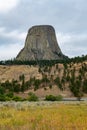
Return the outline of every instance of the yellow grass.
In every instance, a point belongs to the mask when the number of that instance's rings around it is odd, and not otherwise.
[[[1,107],[0,110],[0,130],[87,130],[87,104],[65,104],[61,103],[59,104],[54,104],[46,106],[34,106],[20,107],[20,109],[16,107]]]

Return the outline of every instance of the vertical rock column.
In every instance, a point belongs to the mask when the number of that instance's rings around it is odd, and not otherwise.
[[[29,29],[25,42],[25,46],[24,47],[19,53],[16,58],[18,60],[28,61],[33,60],[51,60],[60,59],[64,59],[66,56],[63,55],[59,46],[56,39],[55,31],[53,27],[48,25],[42,25],[38,26],[33,26],[33,27]]]

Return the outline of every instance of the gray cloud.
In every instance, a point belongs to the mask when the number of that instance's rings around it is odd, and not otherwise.
[[[59,44],[63,52],[70,57],[79,55],[84,54],[86,54],[87,42],[87,9],[86,4],[87,6],[87,0],[52,0],[54,1],[46,0],[18,0],[20,1],[16,4],[18,5],[10,11],[3,14],[4,13],[0,13],[0,28],[4,27],[6,29],[0,33],[0,45],[4,44],[3,45],[5,48],[5,45],[9,44],[14,46],[14,44],[19,43],[20,48],[21,48],[21,44],[24,45],[24,41],[28,30],[31,26],[39,24],[49,24],[53,25],[56,31]],[[14,58],[16,55],[16,53],[14,53]],[[18,50],[16,51],[17,53],[18,51]],[[3,36],[2,34],[3,32]],[[15,49],[16,50],[16,46]]]

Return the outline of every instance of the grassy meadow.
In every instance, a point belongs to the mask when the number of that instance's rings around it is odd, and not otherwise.
[[[15,103],[17,102],[14,102],[10,103],[0,103],[0,130],[87,130],[87,103],[81,102],[83,103],[75,102],[76,103],[72,102],[70,103],[64,102],[34,102],[36,103],[32,102],[31,103],[27,102],[21,102]]]

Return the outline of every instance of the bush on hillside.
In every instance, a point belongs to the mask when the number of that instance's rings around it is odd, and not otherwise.
[[[6,99],[5,95],[0,94],[0,101],[6,101]]]
[[[38,101],[38,97],[33,93],[31,92],[27,95],[29,95],[28,100],[29,101]]]
[[[13,92],[10,92],[6,94],[7,97],[12,98],[13,98],[14,94]]]
[[[47,95],[45,98],[46,101],[62,101],[62,96],[60,95],[56,96],[52,95]]]
[[[0,87],[0,93],[2,96],[5,92],[5,88],[1,86]]]
[[[18,96],[14,96],[12,99],[12,100],[17,101],[22,101],[22,98]]]

